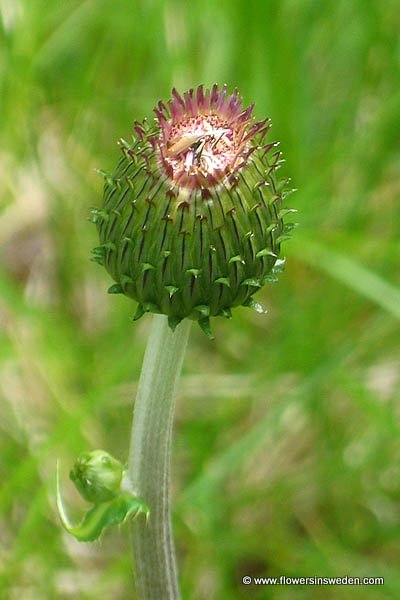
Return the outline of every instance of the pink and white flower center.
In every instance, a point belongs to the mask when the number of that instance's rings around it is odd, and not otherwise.
[[[236,158],[237,148],[235,131],[229,125],[227,121],[223,122],[214,115],[199,115],[195,117],[189,117],[178,123],[172,125],[167,146],[165,158],[175,172],[184,172],[191,176],[201,174],[206,177],[225,170]]]

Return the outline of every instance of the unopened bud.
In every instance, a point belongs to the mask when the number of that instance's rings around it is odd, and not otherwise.
[[[94,451],[82,453],[76,461],[74,467],[70,473],[70,478],[84,499],[95,504],[102,502],[106,502],[114,498],[119,493],[123,472],[123,468],[121,463],[104,450],[95,450]]]

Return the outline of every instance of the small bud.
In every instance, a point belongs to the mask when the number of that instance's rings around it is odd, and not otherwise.
[[[73,524],[69,519],[62,498],[60,484],[59,464],[57,460],[56,496],[57,508],[61,522],[65,530],[81,542],[91,542],[99,539],[105,529],[113,525],[120,525],[129,518],[133,519],[143,513],[148,521],[150,512],[147,504],[140,498],[129,491],[121,489],[122,467],[120,463],[103,450],[97,450],[92,452],[81,454],[69,476],[85,499],[94,504],[86,513],[79,524]]]
[[[182,96],[174,89],[172,99],[166,104],[160,102],[155,109],[156,123],[152,126],[146,121],[134,124],[135,136],[131,144],[122,139],[120,146],[122,154],[114,173],[105,177],[103,207],[94,214],[101,244],[94,251],[94,260],[105,266],[117,284],[110,288],[110,293],[121,292],[137,301],[139,306],[134,319],[138,319],[146,312],[157,312],[167,315],[172,329],[184,318],[196,319],[207,336],[212,337],[209,319],[217,315],[227,317],[237,305],[254,306],[249,299],[270,277],[279,258],[280,244],[287,239],[290,228],[284,226],[283,217],[291,211],[282,207],[286,181],[278,179],[276,173],[283,161],[276,142],[264,141],[270,126],[268,118],[257,123],[252,115],[254,105],[245,109],[237,92],[228,95],[225,85],[221,90],[215,84],[211,90],[191,89]],[[207,314],[199,310],[199,306],[207,307]]]
[[[123,468],[121,463],[104,450],[95,450],[90,452],[82,453],[76,461],[74,467],[70,473],[70,478],[84,499],[92,503],[106,502],[114,498],[119,492],[123,474]]]

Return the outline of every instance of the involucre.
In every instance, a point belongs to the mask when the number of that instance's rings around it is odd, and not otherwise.
[[[264,142],[270,126],[268,119],[256,123],[252,114],[254,105],[244,109],[238,93],[228,94],[225,85],[220,91],[215,84],[211,90],[190,90],[181,96],[173,89],[171,101],[166,104],[160,102],[155,109],[156,124],[135,123],[135,136],[131,143],[120,139],[121,157],[113,175],[106,175],[102,208],[93,212],[101,244],[93,250],[94,260],[104,265],[116,283],[109,289],[109,293],[122,293],[139,302],[135,320],[147,312],[161,313],[168,316],[170,326],[174,328],[184,317],[197,320],[205,332],[211,336],[209,318],[213,316],[231,317],[231,308],[241,305],[262,309],[252,298],[253,294],[268,281],[273,280],[284,262],[279,257],[281,242],[286,239],[293,224],[283,224],[283,216],[292,210],[282,208],[286,180],[277,180],[276,171],[282,161],[276,142]]]

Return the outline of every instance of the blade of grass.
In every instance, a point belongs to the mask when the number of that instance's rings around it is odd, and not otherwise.
[[[295,252],[303,260],[315,268],[324,272],[362,296],[371,301],[397,319],[400,319],[400,290],[377,274],[351,257],[330,249],[318,242],[298,238],[294,243]]]

